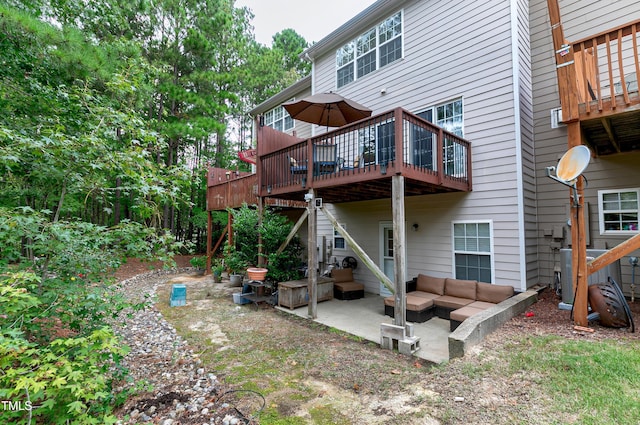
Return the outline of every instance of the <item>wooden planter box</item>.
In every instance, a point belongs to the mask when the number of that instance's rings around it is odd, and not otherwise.
[[[282,307],[287,307],[291,309],[307,305],[309,300],[308,289],[308,280],[306,279],[282,282],[278,283],[278,305]],[[328,278],[320,277],[322,278],[318,278],[317,299],[318,302],[329,300],[333,298],[333,280]]]

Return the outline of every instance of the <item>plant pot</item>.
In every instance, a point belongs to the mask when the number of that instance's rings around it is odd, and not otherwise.
[[[231,274],[230,277],[230,286],[242,286],[243,276],[244,275],[236,274]]]
[[[268,271],[268,269],[264,268],[248,268],[247,270],[248,278],[251,280],[260,281],[264,281],[265,278]]]
[[[213,275],[213,279],[215,283],[220,283],[222,280],[221,274],[218,274],[214,273]]]

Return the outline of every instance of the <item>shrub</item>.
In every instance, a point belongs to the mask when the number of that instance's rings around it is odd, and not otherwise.
[[[67,221],[50,222],[45,215],[26,207],[14,210],[0,209],[0,264],[0,399],[20,408],[2,410],[2,419],[8,423],[22,424],[37,423],[57,424],[74,423],[114,423],[113,410],[128,394],[114,390],[114,384],[124,378],[127,372],[120,363],[127,350],[110,326],[125,308],[142,309],[142,304],[130,305],[114,287],[114,279],[108,272],[116,268],[128,256],[146,259],[169,259],[174,248],[171,237],[134,223],[124,222],[117,226],[108,228],[80,221]]]
[[[301,257],[303,250],[298,235],[294,237],[281,253],[277,254],[278,248],[285,242],[288,235],[293,227],[293,223],[285,216],[278,214],[276,210],[269,208],[264,209],[261,224],[257,209],[250,207],[245,204],[241,208],[229,211],[234,217],[233,225],[235,246],[226,249],[225,254],[233,254],[247,266],[248,264],[255,265],[259,264],[259,255],[263,256],[268,269],[267,278],[274,281],[285,281],[299,278],[301,274],[299,270],[302,261]],[[257,251],[260,246],[262,247],[262,255]],[[227,256],[225,262],[229,266]]]

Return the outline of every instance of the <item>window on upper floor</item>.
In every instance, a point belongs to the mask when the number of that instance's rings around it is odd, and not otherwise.
[[[481,281],[483,282],[492,283],[492,262],[493,253],[492,232],[492,223],[489,221],[463,221],[453,223],[454,270],[455,272],[455,278]]]
[[[463,137],[463,108],[462,99],[459,98],[454,100],[436,105],[428,108],[416,114],[417,115],[460,137]],[[449,138],[445,138],[443,145],[444,170],[447,175],[460,177],[466,175],[466,152],[463,146]],[[433,154],[434,144],[430,133],[425,132],[415,131],[414,138],[413,163],[422,165],[432,169],[436,165],[432,163],[435,159]],[[420,137],[423,132],[425,137]]]
[[[355,39],[338,48],[336,52],[336,83],[339,88],[397,60],[402,57],[402,12],[400,11],[365,32]]]
[[[463,130],[463,108],[462,99],[460,98],[454,100],[442,103],[428,108],[415,114],[425,119],[460,137],[464,137]]]
[[[277,130],[282,131],[286,131],[290,130],[294,128],[294,121],[287,112],[282,106],[278,106],[264,114],[264,124]]]
[[[629,189],[603,190],[598,191],[600,234],[633,234],[638,233],[639,229],[640,197],[640,189],[636,188]]]

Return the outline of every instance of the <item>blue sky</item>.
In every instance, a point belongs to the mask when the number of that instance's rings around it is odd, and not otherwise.
[[[375,2],[375,0],[327,0],[315,1],[293,0],[236,0],[236,7],[248,6],[253,12],[255,16],[252,22],[257,42],[270,46],[273,35],[287,28],[292,28],[309,42],[318,41],[357,14]]]

